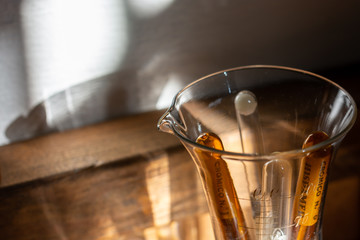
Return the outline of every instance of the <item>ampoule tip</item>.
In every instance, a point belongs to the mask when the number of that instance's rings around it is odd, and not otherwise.
[[[247,116],[254,113],[257,107],[257,103],[256,96],[251,92],[247,90],[243,90],[236,95],[234,103],[235,103],[235,107],[238,113],[242,115]]]

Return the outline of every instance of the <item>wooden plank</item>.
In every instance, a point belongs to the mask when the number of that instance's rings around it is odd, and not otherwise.
[[[157,111],[129,117],[128,117],[69,131],[47,135],[30,140],[0,147],[1,186],[4,187],[26,182],[72,171],[82,169],[136,156],[163,149],[179,145],[179,141],[174,137],[168,134],[164,134],[157,131],[156,126],[157,122],[163,111]]]
[[[204,196],[194,164],[185,150],[181,147],[165,151],[161,151],[123,161],[84,170],[79,172],[41,181],[35,181],[25,184],[0,189],[0,239],[24,240],[28,239],[37,240],[70,240],[85,239],[89,240],[102,239],[132,239],[136,240],[187,239],[210,240],[212,229],[209,221],[206,217],[207,209]],[[325,206],[324,227],[323,232],[327,240],[346,239],[358,239],[358,219],[359,177],[355,176],[330,182]],[[163,238],[167,234],[174,238]]]
[[[207,213],[207,209],[205,199],[194,164],[186,151],[182,148],[177,148],[172,150],[153,153],[149,155],[85,170],[72,174],[44,181],[37,181],[26,184],[0,189],[0,239],[60,240],[85,239],[145,239],[147,229],[160,228],[169,228],[187,219],[191,220],[199,214]],[[209,227],[208,231],[213,231]]]
[[[3,147],[0,151],[0,157],[7,150],[8,157],[12,156],[9,147],[16,156],[23,157],[18,161],[29,161],[34,167],[38,157],[42,162],[40,166],[45,169],[47,166],[52,172],[42,180],[36,180],[36,168],[32,169],[34,178],[31,182],[0,188],[0,239],[47,239],[52,240],[91,239],[161,239],[161,234],[173,234],[181,239],[188,237],[192,239],[209,239],[203,233],[212,231],[209,222],[200,221],[207,212],[207,207],[195,168],[188,154],[175,138],[169,135],[158,133],[155,127],[156,121],[160,115],[155,112],[139,116],[125,118],[81,129],[51,135]],[[333,166],[335,177],[329,184],[328,196],[325,207],[324,236],[329,236],[328,240],[337,239],[331,237],[337,225],[336,231],[345,232],[356,239],[358,233],[353,223],[358,224],[356,210],[339,225],[336,216],[343,212],[343,208],[354,209],[358,203],[358,179],[342,180],[347,174],[355,175],[359,167],[356,157],[359,153],[358,142],[353,140],[351,133],[349,138],[340,149]],[[73,172],[71,162],[97,153],[98,158],[109,159],[96,166],[91,158],[83,160],[82,171]],[[136,139],[119,139],[119,133],[136,134]],[[145,134],[150,134],[139,141],[134,141]],[[53,154],[50,149],[58,154],[62,152],[61,158]],[[139,144],[137,148],[131,149],[131,144]],[[58,173],[67,173],[60,176],[53,173],[58,169]],[[57,149],[56,142],[64,144]],[[155,137],[165,138],[161,140],[150,139]],[[108,137],[117,142],[107,142]],[[134,129],[143,123],[142,129]],[[127,145],[127,152],[122,152]],[[29,154],[26,158],[21,154]],[[147,132],[141,131],[152,131],[152,135]],[[149,145],[142,148],[141,144]],[[19,167],[15,164],[11,167]]]

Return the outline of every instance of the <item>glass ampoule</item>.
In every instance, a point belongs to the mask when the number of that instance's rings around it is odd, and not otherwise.
[[[240,206],[232,178],[229,171],[227,164],[221,157],[219,153],[218,153],[197,149],[197,153],[200,163],[202,172],[206,181],[208,202],[209,200],[211,202],[210,209],[215,217],[216,224],[221,232],[224,239],[249,240],[248,230],[246,227],[244,215]],[[215,133],[204,133],[197,138],[196,143],[219,150],[224,150],[221,140]]]
[[[286,226],[290,225],[291,212],[290,214],[291,203],[290,199],[291,193],[291,185],[292,169],[289,163],[284,160],[276,159],[268,162],[263,165],[259,164],[248,165],[246,171],[248,182],[252,183],[249,187],[249,191],[254,213],[258,239],[269,239],[270,236],[278,236],[285,237],[288,235]],[[255,94],[247,90],[238,93],[234,100],[239,129],[242,149],[243,153],[250,154],[260,155],[265,153],[263,136],[258,108],[258,102]]]
[[[293,213],[293,219],[294,223],[292,240],[311,240],[315,236],[316,228],[316,224],[319,218],[319,212],[322,206],[322,200],[324,196],[325,189],[329,164],[332,156],[333,147],[330,145],[326,147],[307,154],[302,160],[300,173],[297,184],[296,191]],[[324,141],[329,138],[325,132],[317,131],[307,137],[302,147],[304,149]]]

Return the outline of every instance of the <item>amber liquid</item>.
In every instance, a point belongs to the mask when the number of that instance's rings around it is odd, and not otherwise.
[[[302,161],[301,171],[297,186],[295,199],[293,216],[297,216],[294,219],[296,225],[293,230],[293,239],[300,240],[312,240],[318,230],[316,228],[321,208],[321,203],[326,183],[328,167],[329,165],[333,150],[332,145],[309,153]],[[324,141],[329,138],[327,134],[321,131],[317,131],[309,135],[305,141],[302,148],[304,149]]]
[[[224,239],[233,239],[250,240],[248,229],[244,226],[246,226],[244,215],[241,209],[230,173],[226,162],[221,158],[220,154],[213,151],[198,150],[196,152],[205,179],[208,196],[213,213]],[[309,240],[313,239],[317,231],[317,224],[321,208],[321,203],[326,183],[328,166],[329,165],[333,150],[333,146],[329,146],[310,153],[302,159],[301,171],[298,181],[294,206],[293,213],[295,225],[292,234],[292,239],[301,240]],[[198,137],[196,143],[218,150],[224,150],[223,145],[219,137],[212,133],[205,133]],[[302,147],[304,149],[324,141],[329,138],[326,133],[320,131],[309,134]]]
[[[224,239],[228,239],[249,240],[249,235],[247,230],[245,227],[245,219],[239,203],[232,179],[228,169],[227,163],[221,159],[220,154],[210,151],[197,150],[198,158],[202,167],[206,183],[209,201],[213,204],[210,204]],[[212,133],[205,133],[198,137],[196,142],[202,145],[219,150],[224,150],[223,145],[219,137]]]

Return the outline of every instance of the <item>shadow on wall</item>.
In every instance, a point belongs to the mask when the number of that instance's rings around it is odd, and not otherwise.
[[[0,145],[6,144],[8,139],[16,141],[52,131],[69,129],[119,116],[157,109],[157,105],[166,107],[158,101],[170,103],[175,90],[180,90],[182,86],[200,77],[223,69],[252,64],[273,64],[301,68],[308,70],[321,69],[358,62],[360,34],[355,31],[360,20],[358,12],[360,1],[353,0],[340,6],[336,0],[322,0],[309,3],[285,1],[231,1],[219,0],[197,1],[161,0],[87,1],[29,0],[17,1],[5,0],[0,2],[0,70],[2,74],[0,94],[1,115],[0,124]]]
[[[125,113],[131,113],[131,109],[128,109],[128,102],[127,91],[121,83],[121,81],[117,81],[117,76],[111,77],[107,76],[105,80],[101,78],[83,83],[72,87],[56,94],[36,106],[25,116],[20,116],[13,121],[6,129],[5,134],[10,142],[14,142],[28,139],[55,131],[62,131],[94,123],[107,119],[120,116]]]

